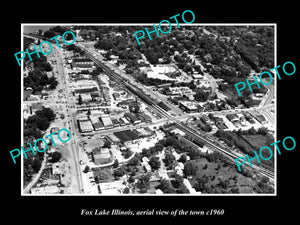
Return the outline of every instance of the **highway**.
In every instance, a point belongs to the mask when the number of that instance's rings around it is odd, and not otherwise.
[[[72,121],[72,114],[69,106],[72,106],[69,95],[70,91],[69,90],[69,85],[67,85],[67,78],[64,73],[64,67],[62,58],[61,53],[62,52],[58,50],[57,57],[57,63],[58,77],[60,76],[61,81],[59,82],[62,86],[62,90],[64,90],[64,94],[66,97],[67,104],[66,105],[66,112],[67,124],[69,125],[68,129],[69,129],[73,137],[70,141],[69,143],[71,147],[71,154],[73,159],[72,166],[75,167],[76,177],[77,177],[78,191],[80,193],[84,192],[83,187],[82,180],[82,176],[79,164],[78,152],[77,152],[79,148],[76,139],[76,137],[74,137],[75,131],[75,121]],[[55,45],[53,49],[57,49]]]
[[[160,113],[160,114],[176,124],[176,126],[187,134],[191,136],[205,144],[224,154],[234,161],[235,158],[241,157],[235,153],[233,153],[229,150],[224,149],[219,146],[212,140],[206,136],[205,137],[196,132],[186,125],[183,124],[159,106],[158,107],[157,102],[150,97],[146,95],[143,91],[126,80],[111,69],[105,65],[96,58],[86,49],[84,49],[87,57],[94,61],[94,63],[103,69],[103,71],[113,79],[124,86],[128,90],[140,98],[151,107]],[[258,172],[267,177],[274,182],[274,172],[268,170],[257,166],[253,166]],[[246,164],[244,165],[250,167],[250,166]]]

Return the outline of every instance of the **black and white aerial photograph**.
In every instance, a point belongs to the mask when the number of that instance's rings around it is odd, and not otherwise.
[[[22,59],[22,54],[18,55],[22,73],[22,146],[28,150],[30,144],[46,151],[26,152],[26,157],[22,156],[22,195],[88,195],[92,196],[137,195],[169,195],[173,196],[182,195],[212,196],[217,195],[275,195],[277,186],[276,173],[276,149],[272,143],[276,142],[276,85],[278,81],[275,71],[270,69],[276,67],[276,24],[180,24],[180,28],[175,23],[169,24],[165,22],[159,25],[151,24],[22,24],[22,51],[32,53]],[[264,71],[269,71],[271,75],[259,75]],[[69,133],[63,132],[59,135],[61,129],[67,129]],[[259,151],[267,145],[269,150]],[[46,140],[34,143],[38,139]]]
[[[299,131],[297,67],[299,63],[297,25],[298,15],[296,3],[286,1],[281,3],[216,1],[146,2],[105,2],[101,1],[69,2],[41,2],[29,1],[20,6],[6,7],[3,15],[1,92],[2,157],[3,217],[4,221],[20,218],[24,224],[35,223],[121,225],[125,224],[180,225],[207,225],[255,222],[259,224],[273,224],[281,219],[296,220],[299,213],[298,207],[290,205],[300,197],[297,191],[297,178],[299,155],[296,142]]]

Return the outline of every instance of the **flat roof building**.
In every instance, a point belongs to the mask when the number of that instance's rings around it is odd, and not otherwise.
[[[94,148],[92,151],[94,162],[97,165],[99,165],[111,162],[112,158],[112,156],[108,148]]]
[[[79,124],[80,133],[81,132],[83,133],[88,132],[92,132],[94,129],[91,122],[88,120],[78,120]]]
[[[103,124],[106,128],[109,128],[113,127],[113,124],[110,118],[111,117],[107,117],[101,116],[101,120]]]

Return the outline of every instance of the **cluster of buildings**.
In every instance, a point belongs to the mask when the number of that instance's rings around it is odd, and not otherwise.
[[[82,114],[78,114],[77,119],[78,123],[80,132],[84,133],[103,130],[106,129],[110,129],[116,127],[124,126],[129,125],[134,125],[147,123],[151,123],[152,121],[151,117],[146,114],[142,112],[140,112],[136,114],[128,112],[124,113],[122,117],[118,117],[111,115],[113,114],[99,113],[93,113],[93,111],[90,115]]]

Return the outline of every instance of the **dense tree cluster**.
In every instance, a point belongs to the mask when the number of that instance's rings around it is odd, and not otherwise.
[[[45,108],[41,110],[40,110],[35,113],[35,115],[31,116],[26,120],[24,122],[24,133],[23,131],[24,139],[24,149],[28,149],[29,147],[29,143],[33,144],[34,141],[39,138],[42,138],[43,136],[42,132],[46,130],[49,126],[51,121],[53,121],[55,117],[55,113],[49,108]],[[24,173],[23,175],[24,179],[24,183],[26,183],[30,181],[33,174],[39,171],[41,164],[42,159],[43,161],[44,152],[38,152],[34,157],[31,152],[27,152],[27,158],[28,159],[24,158]]]
[[[54,89],[57,85],[58,83],[55,77],[48,77],[47,74],[40,70],[35,70],[28,72],[28,76],[24,78],[24,88],[31,87],[33,91],[33,94],[39,91],[41,91],[45,89],[45,88]]]
[[[239,148],[242,152],[249,155],[250,156],[254,156],[254,153],[252,148],[242,139],[235,133],[230,131],[218,130],[215,134],[218,138],[222,140],[228,145],[231,147],[235,146]]]
[[[49,160],[49,162],[54,163],[58,162],[61,158],[62,156],[61,152],[55,151],[50,153],[49,152],[49,156],[52,158]],[[87,168],[88,170],[90,169],[88,168]]]
[[[50,29],[45,31],[43,35],[48,38],[51,38],[55,36],[60,35],[62,36],[66,31],[70,31],[71,29],[68,28],[63,26],[54,26],[56,27],[51,27]],[[73,38],[73,36],[69,33],[67,33],[64,38],[66,39],[64,40],[72,40]]]
[[[30,87],[33,89],[33,93],[46,89],[46,88],[53,89],[57,86],[58,83],[55,77],[51,77],[49,78],[46,73],[52,71],[52,67],[48,61],[47,62],[47,57],[40,53],[40,57],[39,57],[35,54],[31,55],[32,61],[30,61],[28,57],[25,57],[24,61],[24,65],[29,68],[31,68],[29,72],[27,77],[24,77],[24,88]]]

